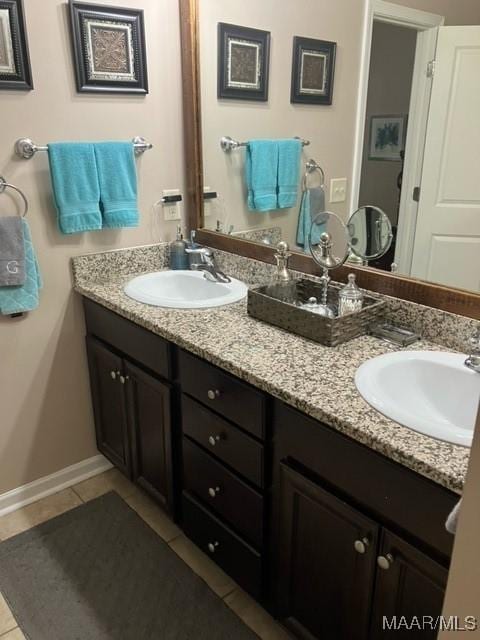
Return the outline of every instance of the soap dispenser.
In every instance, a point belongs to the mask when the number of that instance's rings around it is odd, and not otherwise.
[[[177,229],[176,239],[170,243],[170,269],[175,270],[188,270],[189,266],[188,254],[186,252],[186,242],[184,241],[180,225]]]
[[[339,296],[338,315],[341,316],[362,310],[364,294],[363,293],[356,284],[355,279],[356,279],[355,274],[348,274],[348,282],[344,287],[340,289],[338,296]]]

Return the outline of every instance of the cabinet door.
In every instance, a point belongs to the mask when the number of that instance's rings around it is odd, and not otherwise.
[[[129,423],[132,441],[132,453],[133,479],[171,512],[173,499],[170,395],[171,390],[169,385],[161,381],[130,363],[126,361],[125,365]]]
[[[124,387],[121,383],[122,365],[122,359],[93,338],[87,337],[87,348],[90,376],[90,382],[95,421],[97,444],[99,450],[117,467],[130,477],[131,463],[125,402]]]
[[[388,531],[383,531],[382,540],[378,563],[371,633],[372,640],[388,638],[416,640],[418,638],[424,640],[437,638],[437,630],[429,627],[430,616],[435,620],[441,613],[448,572],[445,568],[403,540]],[[419,630],[417,623],[424,626]]]
[[[278,613],[281,620],[302,638],[317,638],[323,640],[361,640],[367,638],[370,608],[373,589],[378,531],[377,525],[334,496],[282,463],[280,474],[281,495],[280,504],[279,539],[277,554]]]

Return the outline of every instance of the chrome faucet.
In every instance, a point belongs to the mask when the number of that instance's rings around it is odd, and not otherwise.
[[[467,358],[464,363],[467,367],[480,374],[480,324],[477,329],[471,338],[469,342],[470,346],[470,354]]]
[[[185,250],[190,256],[194,256],[200,258],[200,262],[194,261],[190,261],[190,269],[197,271],[203,271],[206,279],[213,282],[228,283],[232,280],[217,267],[214,255],[211,249],[204,247],[199,247],[197,248],[186,248]]]

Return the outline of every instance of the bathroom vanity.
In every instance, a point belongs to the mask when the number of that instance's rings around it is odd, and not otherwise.
[[[457,501],[469,452],[463,448],[436,441],[398,426],[368,407],[352,386],[352,374],[360,362],[390,349],[376,338],[364,337],[330,350],[247,317],[244,302],[215,310],[185,312],[147,307],[126,299],[122,291],[123,277],[112,282],[80,283],[76,287],[84,296],[88,355],[98,448],[120,470],[150,494],[180,524],[186,535],[296,635],[305,638],[383,638],[382,616],[440,615],[453,540],[444,528],[445,519]],[[436,636],[422,630],[421,638]]]

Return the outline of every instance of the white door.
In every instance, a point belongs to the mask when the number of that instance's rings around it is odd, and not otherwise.
[[[436,58],[427,131],[420,196],[414,245],[411,275],[426,280],[480,292],[480,26],[439,27]]]

